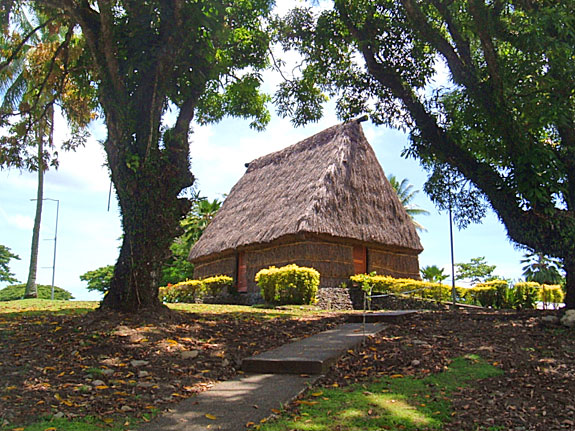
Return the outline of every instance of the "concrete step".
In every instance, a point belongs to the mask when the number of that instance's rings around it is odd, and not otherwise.
[[[348,323],[331,330],[320,333],[310,337],[287,344],[280,347],[242,360],[242,371],[252,373],[289,374],[324,374],[348,349],[353,349],[363,341],[364,337],[374,335],[384,329],[385,325],[381,323],[369,323],[364,326],[360,323]]]
[[[350,314],[347,321],[351,323],[361,323],[364,321],[368,323],[380,322],[393,323],[401,322],[410,316],[415,314],[419,311],[415,310],[402,310],[400,311],[392,311],[370,312],[354,314]]]

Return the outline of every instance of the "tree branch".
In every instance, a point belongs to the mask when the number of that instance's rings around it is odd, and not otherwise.
[[[99,42],[101,43],[100,51],[103,50],[106,63],[106,68],[114,90],[120,94],[125,95],[125,90],[121,76],[117,56],[117,49],[113,32],[113,19],[112,6],[109,0],[98,0],[98,2],[100,13],[100,28],[101,30]]]

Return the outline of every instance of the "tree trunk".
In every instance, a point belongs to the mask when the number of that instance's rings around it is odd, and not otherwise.
[[[44,174],[43,151],[43,137],[38,137],[38,182],[36,202],[36,210],[34,222],[31,248],[30,263],[27,281],[24,296],[26,298],[36,298],[38,295],[36,283],[37,268],[39,244],[39,238],[43,200],[43,184]]]
[[[564,267],[566,274],[566,295],[564,301],[566,309],[575,309],[575,259],[571,258],[565,258],[564,261]]]
[[[113,145],[108,141],[105,147],[121,211],[124,235],[119,257],[115,267],[109,290],[102,302],[101,308],[133,313],[143,310],[158,312],[166,309],[157,297],[163,263],[171,256],[170,247],[180,228],[180,220],[190,209],[189,199],[177,198],[181,191],[193,183],[193,177],[189,169],[189,148],[187,134],[183,134],[176,145],[167,135],[162,139],[166,148],[160,149],[155,142],[134,158],[134,148],[142,148],[138,143],[127,145]],[[108,130],[123,129],[109,124]]]

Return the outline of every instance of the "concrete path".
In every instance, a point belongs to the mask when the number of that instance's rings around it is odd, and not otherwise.
[[[245,431],[247,422],[257,423],[273,414],[272,409],[279,409],[305,390],[341,356],[349,350],[357,347],[365,336],[375,335],[386,326],[381,323],[369,323],[364,327],[358,323],[348,323],[331,330],[287,344],[278,348],[244,360],[241,367],[253,374],[240,375],[235,379],[219,383],[209,390],[181,402],[167,413],[142,426],[139,431],[193,431],[208,430]]]
[[[280,347],[243,360],[241,369],[246,372],[257,373],[302,374],[324,374],[342,355],[362,342],[364,336],[371,336],[381,331],[384,326],[379,323],[368,323],[365,327],[365,333],[362,325],[355,323],[346,323],[335,328],[295,342],[289,343]]]
[[[180,402],[175,408],[141,427],[139,431],[197,431],[212,430],[245,431],[247,422],[257,423],[273,414],[272,409],[280,409],[282,405],[286,404],[302,392],[320,376],[304,377],[292,375],[282,375],[260,374],[240,376],[234,379],[217,384],[209,390]]]

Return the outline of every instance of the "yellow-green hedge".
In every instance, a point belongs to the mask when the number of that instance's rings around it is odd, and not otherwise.
[[[560,285],[548,285],[542,284],[538,291],[538,300],[545,304],[554,303],[552,304],[562,303],[564,300],[564,292]]]
[[[294,264],[278,268],[273,266],[259,271],[255,276],[255,280],[261,290],[261,293],[265,301],[272,304],[311,304],[315,303],[320,280],[320,275],[318,271],[312,268],[304,267],[300,267]]]
[[[204,290],[211,295],[216,296],[222,293],[226,289],[231,293],[234,286],[234,281],[231,277],[223,275],[218,275],[202,279],[201,281]]]
[[[479,283],[472,287],[465,290],[463,294],[465,302],[475,305],[480,305],[485,307],[502,308],[512,308],[510,305],[512,301],[509,290],[509,283],[505,280],[494,280],[487,282]]]
[[[441,301],[451,301],[451,286],[438,283],[434,283],[412,279],[403,279],[380,275],[366,274],[359,274],[350,277],[351,281],[369,293],[393,293],[398,294],[408,292],[410,296]],[[458,297],[464,288],[456,287]]]
[[[564,298],[564,294],[560,286],[556,285],[541,285],[535,282],[519,282],[510,287],[505,280],[496,280],[491,282],[481,283],[469,289],[464,289],[464,300],[469,303],[486,307],[501,308],[528,309],[532,309],[536,307],[536,302],[540,301],[545,304],[562,302]]]
[[[546,303],[559,303],[563,301],[565,295],[559,285],[542,285],[532,282],[520,282],[510,287],[506,280],[494,280],[478,284],[470,288],[456,287],[456,298],[458,302],[487,307],[524,309],[535,308],[537,300]],[[398,294],[408,292],[409,296],[418,297],[440,301],[451,301],[451,286],[437,283],[433,283],[411,279],[401,279],[385,276],[370,274],[360,274],[350,277],[353,283],[361,287],[369,293],[391,293]]]
[[[196,299],[208,295],[217,295],[223,292],[227,287],[228,291],[232,290],[234,283],[231,277],[223,275],[219,275],[199,280],[186,280],[182,282],[164,287],[160,287],[159,292],[160,301],[171,303],[194,303]]]

